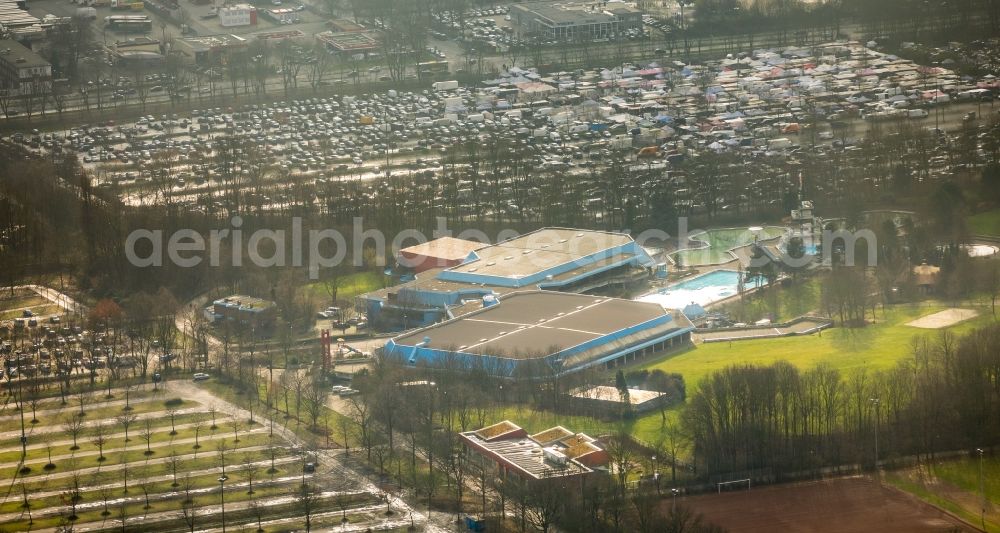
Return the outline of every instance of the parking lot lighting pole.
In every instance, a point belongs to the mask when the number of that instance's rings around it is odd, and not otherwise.
[[[979,487],[981,499],[981,525],[983,530],[986,531],[985,514],[987,502],[984,489],[983,466],[984,449],[980,448],[976,448],[979,458]]]
[[[875,467],[876,475],[878,475],[879,452],[878,449],[878,437],[879,415],[879,410],[880,400],[877,398],[871,398],[870,400],[875,407],[874,445],[875,449]]]
[[[221,510],[222,532],[225,533],[226,529],[225,510],[224,485],[225,481],[227,480],[227,476],[223,475],[218,478],[220,485]]]

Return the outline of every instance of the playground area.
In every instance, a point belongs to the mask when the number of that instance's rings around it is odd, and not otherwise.
[[[695,234],[689,238],[695,246],[671,254],[670,258],[676,265],[684,267],[693,267],[725,264],[738,258],[731,250],[752,244],[756,238],[760,241],[768,241],[779,238],[786,232],[786,228],[775,226],[767,226],[755,228],[736,228],[714,229]]]

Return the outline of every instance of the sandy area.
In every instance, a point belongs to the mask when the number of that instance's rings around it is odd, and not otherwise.
[[[952,308],[922,317],[906,324],[913,327],[928,329],[936,329],[945,328],[961,322],[978,316],[978,311],[969,309],[962,309]]]

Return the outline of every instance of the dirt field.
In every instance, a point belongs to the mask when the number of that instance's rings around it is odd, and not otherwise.
[[[959,309],[949,309],[932,314],[907,323],[909,326],[926,329],[936,329],[945,328],[961,322],[978,316],[978,311],[967,309]]]
[[[744,491],[702,495],[682,499],[684,503],[703,515],[706,520],[724,528],[731,533],[757,532],[764,533],[776,532],[871,533],[907,533],[960,531],[971,532],[976,530],[932,507],[895,489],[880,486],[871,479],[861,477],[753,488],[749,493]]]

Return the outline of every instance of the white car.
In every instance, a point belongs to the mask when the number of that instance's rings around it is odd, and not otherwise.
[[[205,373],[195,373],[193,376],[193,381],[204,381],[210,379],[209,375]]]

